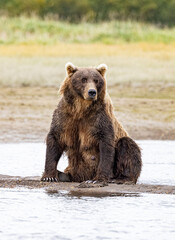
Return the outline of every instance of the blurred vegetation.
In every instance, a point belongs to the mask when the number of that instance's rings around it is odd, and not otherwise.
[[[163,43],[167,44],[175,42],[175,28],[166,28],[162,29],[154,25],[146,23],[141,23],[129,21],[115,21],[96,23],[88,23],[82,22],[77,24],[59,21],[50,20],[46,20],[35,17],[28,18],[24,17],[15,17],[11,18],[7,17],[0,17],[0,44],[55,44],[63,42],[64,43],[101,43],[105,44],[128,43],[146,42],[149,43]]]
[[[48,17],[53,19],[57,19],[76,23],[80,21],[84,21],[95,22],[113,20],[123,20],[121,21],[131,20],[156,23],[160,26],[171,26],[175,25],[175,0],[109,0],[81,0],[83,1],[75,0],[26,0],[28,1],[20,0],[0,0],[0,14],[14,17],[16,16],[25,15],[29,16],[36,15],[42,18]]]

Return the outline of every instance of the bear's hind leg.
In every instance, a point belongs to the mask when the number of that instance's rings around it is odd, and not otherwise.
[[[71,178],[69,174],[64,173],[60,171],[58,171],[58,177],[60,182],[71,182]]]
[[[116,144],[115,153],[114,171],[115,181],[120,184],[123,183],[129,184],[132,183],[136,183],[138,178],[140,175],[142,166],[141,153],[140,149],[138,146],[131,138],[127,137],[122,137],[124,138],[120,138]]]

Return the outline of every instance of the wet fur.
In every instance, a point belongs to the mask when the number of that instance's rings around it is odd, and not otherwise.
[[[62,181],[67,181],[67,177],[64,178],[64,175],[59,175],[59,172],[56,170],[58,162],[64,151],[67,154],[69,162],[69,166],[65,169],[65,173],[69,180],[79,182],[92,179],[95,180],[103,180],[108,181],[112,179],[128,180],[136,183],[141,171],[141,153],[139,148],[135,142],[130,138],[122,126],[117,120],[114,115],[111,100],[109,96],[106,92],[106,81],[104,76],[105,72],[104,68],[100,69],[89,68],[81,69],[74,68],[70,66],[70,70],[67,66],[68,75],[60,88],[61,99],[53,115],[51,126],[47,139],[47,143],[45,171],[41,179],[50,178],[56,178]],[[92,101],[86,100],[87,85],[93,83],[97,91],[97,99]],[[87,76],[88,80],[86,84],[82,84],[81,80],[83,76]],[[94,79],[98,79],[98,83],[94,83]]]

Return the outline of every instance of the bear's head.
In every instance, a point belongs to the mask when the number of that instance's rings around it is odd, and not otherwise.
[[[64,94],[64,96],[68,102],[72,102],[74,98],[81,98],[82,100],[89,101],[96,101],[99,99],[104,99],[106,88],[105,74],[108,67],[104,64],[99,65],[97,68],[80,68],[76,67],[71,63],[67,63],[66,66],[67,76],[62,85],[60,89],[60,93]]]

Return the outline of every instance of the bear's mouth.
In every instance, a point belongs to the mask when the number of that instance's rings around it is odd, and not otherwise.
[[[97,96],[92,97],[88,96],[83,98],[85,99],[83,100],[92,101],[96,101],[97,100]]]

